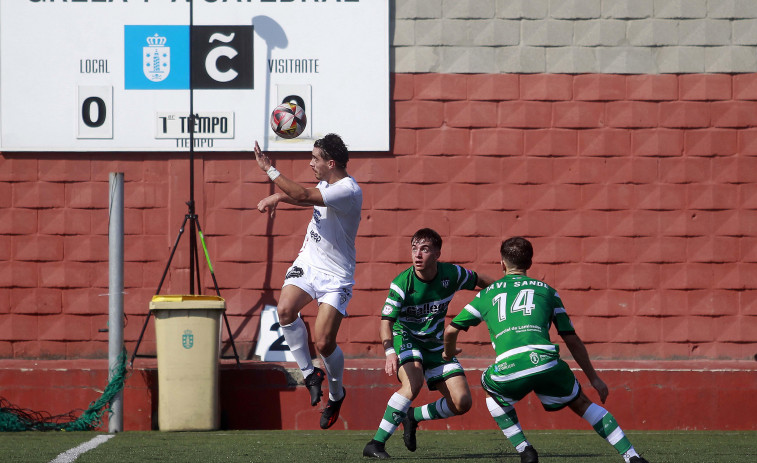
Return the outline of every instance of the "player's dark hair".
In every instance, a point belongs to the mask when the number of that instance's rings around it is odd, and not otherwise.
[[[324,160],[334,160],[338,167],[345,168],[349,160],[349,153],[347,148],[340,136],[331,133],[315,141],[314,146],[322,150],[324,155]]]
[[[442,239],[440,235],[434,230],[429,228],[422,228],[415,232],[415,233],[411,239],[411,245],[419,241],[426,241],[441,251],[442,245]]]
[[[533,250],[532,244],[527,239],[520,237],[512,237],[502,242],[500,249],[500,253],[503,260],[520,269],[527,270],[532,266]]]

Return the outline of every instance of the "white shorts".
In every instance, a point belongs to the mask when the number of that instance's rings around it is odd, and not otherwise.
[[[289,285],[293,285],[303,290],[320,304],[326,303],[334,307],[344,316],[348,316],[346,309],[348,304],[352,297],[352,288],[354,284],[354,280],[345,280],[318,270],[313,268],[299,259],[287,270],[284,283],[282,287]]]

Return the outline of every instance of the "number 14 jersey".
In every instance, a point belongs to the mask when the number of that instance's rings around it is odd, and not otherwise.
[[[573,326],[564,308],[557,291],[544,282],[522,275],[507,275],[478,293],[476,297],[450,323],[463,331],[484,321],[487,325],[496,354],[497,371],[502,375],[503,380],[516,379],[522,375],[517,372],[527,372],[537,373],[554,365],[559,357],[559,347],[550,340],[549,329],[553,323],[559,333],[574,332]]]

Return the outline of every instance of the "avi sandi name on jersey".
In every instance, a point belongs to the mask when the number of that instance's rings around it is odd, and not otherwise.
[[[180,25],[125,25],[124,30],[125,89],[190,89],[190,75],[193,89],[253,89],[253,26],[192,26],[191,41],[190,47],[190,26]]]

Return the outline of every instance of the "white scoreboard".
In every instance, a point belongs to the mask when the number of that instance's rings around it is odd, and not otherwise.
[[[387,151],[389,147],[389,1],[377,0],[1,0],[0,5],[0,151],[188,151],[192,121],[194,125],[194,146],[196,151],[248,151],[257,139],[264,149],[274,151],[310,151],[313,140],[331,132],[341,135],[352,151]],[[295,101],[304,107],[308,122],[304,133],[294,140],[277,138],[268,125],[272,108],[285,101]]]

